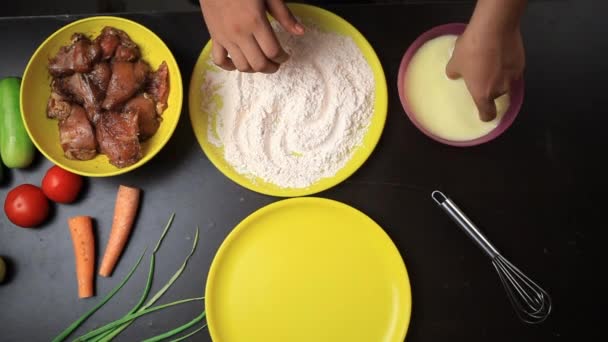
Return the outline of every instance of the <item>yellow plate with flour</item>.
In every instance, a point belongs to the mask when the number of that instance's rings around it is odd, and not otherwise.
[[[284,200],[269,205],[251,214],[232,231],[221,245],[211,265],[205,292],[207,320],[212,340],[216,342],[359,342],[403,342],[406,335],[411,315],[411,291],[407,270],[398,250],[385,232],[370,218],[352,207],[327,199],[303,197]]]
[[[209,160],[226,176],[240,185],[253,191],[269,195],[283,197],[304,196],[320,192],[336,185],[348,178],[366,161],[373,151],[379,140],[383,130],[387,113],[387,89],[385,76],[380,62],[374,50],[361,33],[346,21],[333,13],[314,6],[299,4],[290,4],[289,6],[295,15],[305,21],[312,21],[323,30],[339,33],[351,37],[357,45],[373,71],[375,82],[375,97],[374,110],[369,128],[363,140],[362,145],[357,148],[348,162],[335,176],[321,179],[307,188],[282,188],[264,181],[258,178],[253,179],[249,176],[239,174],[224,158],[223,148],[217,147],[209,142],[207,138],[209,113],[205,113],[202,108],[203,96],[201,89],[204,82],[205,70],[210,67],[211,40],[206,44],[197,61],[191,79],[189,93],[189,110],[191,122],[198,141]]]

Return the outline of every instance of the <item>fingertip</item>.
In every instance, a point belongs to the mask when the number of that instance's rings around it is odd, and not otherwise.
[[[455,64],[451,58],[450,60],[446,66],[445,70],[446,76],[450,79],[454,80],[460,78],[460,75],[458,71],[456,70],[455,65]]]
[[[232,71],[236,70],[236,66],[234,64],[231,59],[228,58],[224,63],[222,66],[222,68],[228,71]]]
[[[267,74],[271,74],[277,72],[279,68],[279,64],[272,62],[270,62],[267,67],[263,70],[260,72]]]
[[[448,70],[446,70],[446,77],[451,80],[456,80],[460,77],[458,73]]]
[[[305,29],[303,25],[300,23],[298,22],[297,21],[293,27],[292,32],[293,33],[297,35],[302,35],[305,33]]]
[[[228,71],[232,71],[236,69],[236,67],[231,58],[227,56],[222,59],[217,61],[214,61],[215,64],[223,69]]]
[[[496,107],[493,100],[489,102],[488,102],[482,106],[481,107],[479,111],[479,116],[481,121],[488,122],[493,120],[497,117]]]
[[[296,35],[300,35],[304,34],[305,30],[302,24],[300,24],[292,13],[289,8],[283,1],[279,0],[268,1],[268,8],[269,12],[281,25],[284,29],[292,34]]]
[[[496,118],[497,114],[496,106],[494,100],[487,97],[479,97],[473,96],[473,99],[478,110],[480,120],[486,122],[491,121]]]
[[[484,122],[489,122],[495,119],[497,115],[495,114],[497,113],[485,112],[480,112],[480,120]]]
[[[290,56],[287,52],[283,51],[281,54],[274,58],[271,58],[271,60],[277,64],[281,64],[287,62],[285,61],[289,60]]]
[[[227,62],[220,64],[215,64],[218,66],[223,69],[227,71],[234,71],[236,68],[232,62]]]
[[[227,50],[222,46],[214,43],[212,50],[212,59],[215,64],[221,68],[228,71],[232,71],[236,68],[233,63],[228,54]]]
[[[227,49],[228,53],[227,58],[223,62],[221,66],[223,68],[230,71],[234,70],[238,70],[241,72],[251,72],[252,69],[245,56],[238,46],[232,45]]]

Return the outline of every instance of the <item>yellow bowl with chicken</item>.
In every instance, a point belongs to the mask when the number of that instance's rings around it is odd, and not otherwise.
[[[155,156],[169,140],[177,125],[182,108],[183,94],[181,75],[176,61],[170,50],[158,36],[141,24],[119,17],[98,16],[75,21],[61,28],[46,39],[33,54],[24,72],[21,88],[21,110],[26,130],[39,151],[52,162],[65,169],[84,176],[95,177],[106,177],[125,173],[139,167]]]

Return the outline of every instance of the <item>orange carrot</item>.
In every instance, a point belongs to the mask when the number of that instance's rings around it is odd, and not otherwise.
[[[74,253],[75,257],[76,273],[78,284],[78,290],[79,298],[86,298],[94,295],[94,280],[95,244],[92,221],[91,217],[87,216],[76,216],[68,219],[68,224],[70,231],[73,244]]]
[[[115,206],[113,221],[110,236],[108,241],[99,273],[101,276],[108,277],[110,276],[126,244],[133,226],[139,204],[140,194],[140,189],[125,186],[121,185],[118,190]]]

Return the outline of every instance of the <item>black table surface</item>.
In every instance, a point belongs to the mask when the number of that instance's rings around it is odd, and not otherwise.
[[[523,32],[527,50],[526,95],[521,113],[511,128],[497,140],[478,147],[457,148],[441,145],[424,136],[409,122],[399,102],[396,83],[399,62],[407,46],[422,32],[438,24],[467,21],[471,11],[471,2],[364,6],[327,6],[357,27],[375,48],[386,72],[389,94],[388,120],[379,145],[364,166],[345,182],[316,196],[339,200],[361,210],[378,222],[396,243],[406,263],[412,285],[413,311],[407,341],[532,341],[583,340],[602,330],[601,284],[598,280],[604,228],[601,219],[606,179],[602,161],[607,145],[602,137],[608,121],[605,108],[608,47],[602,15],[608,11],[606,2],[564,1],[531,1],[524,19]],[[219,245],[239,220],[277,199],[245,190],[222,175],[203,154],[192,133],[186,102],[178,128],[165,148],[145,166],[119,177],[88,179],[86,193],[77,204],[56,206],[51,221],[35,231],[17,228],[0,215],[0,255],[8,259],[13,272],[8,283],[0,287],[0,341],[47,341],[88,309],[123,278],[145,247],[152,248],[172,210],[178,216],[158,255],[154,291],[176,270],[190,246],[195,225],[201,226],[201,241],[188,269],[162,302],[202,295],[209,266]],[[112,278],[97,278],[95,299],[77,300],[72,246],[65,218],[75,215],[90,215],[97,220],[98,251],[105,246],[109,233],[117,185],[130,183],[145,190],[136,228]],[[437,187],[450,196],[470,215],[506,256],[549,291],[554,301],[554,311],[545,323],[531,327],[518,321],[487,257],[433,204],[429,193]],[[21,75],[31,54],[48,35],[79,16],[0,19],[0,76]],[[124,14],[155,31],[174,52],[187,87],[196,58],[209,36],[198,13]],[[155,335],[190,320],[202,310],[200,302],[143,317],[122,334],[118,340],[132,341]],[[86,322],[81,332],[119,317],[136,302],[146,278],[147,260],[117,297]],[[50,163],[40,156],[31,168],[11,171],[0,187],[2,199],[10,188],[22,183],[38,184]],[[207,330],[192,339],[210,341]]]

